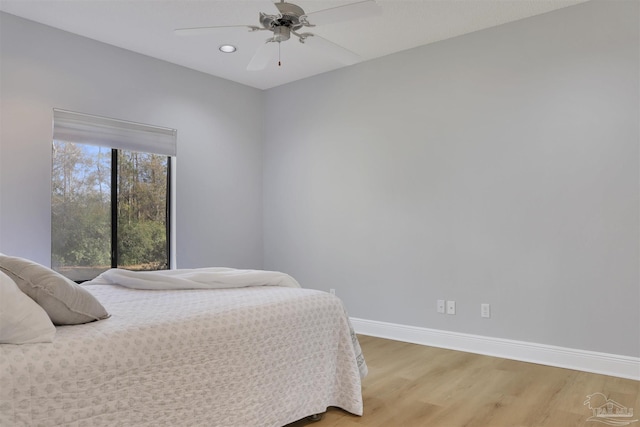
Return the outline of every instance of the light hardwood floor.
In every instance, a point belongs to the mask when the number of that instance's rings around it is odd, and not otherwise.
[[[640,382],[631,380],[492,357],[430,347],[364,336],[359,336],[370,373],[363,381],[364,415],[359,417],[331,407],[320,422],[300,421],[286,427],[348,427],[357,426],[380,427],[565,427],[575,426],[588,427],[600,427],[608,424],[587,420],[593,413],[584,403],[588,395],[600,393],[635,412],[631,420],[640,419]],[[640,427],[640,420],[628,425]]]

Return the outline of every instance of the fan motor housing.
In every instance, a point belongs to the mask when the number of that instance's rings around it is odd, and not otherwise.
[[[303,27],[303,25],[300,21],[301,16],[305,15],[304,9],[294,4],[283,2],[275,3],[275,4],[279,11],[281,16],[261,14],[260,21],[263,26],[268,29],[274,29],[280,27],[285,27],[289,30],[295,31]],[[284,31],[282,35],[282,39],[283,41],[289,38],[289,31]]]

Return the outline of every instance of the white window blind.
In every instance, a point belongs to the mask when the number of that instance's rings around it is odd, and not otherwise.
[[[177,131],[173,129],[108,118],[58,109],[53,109],[53,140],[75,143],[90,144],[119,149],[172,156],[176,156],[176,147]]]

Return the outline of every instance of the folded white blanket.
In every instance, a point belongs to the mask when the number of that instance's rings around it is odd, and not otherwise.
[[[108,270],[86,284],[115,284],[134,289],[157,290],[190,289],[217,289],[259,286],[276,286],[300,288],[299,284],[293,277],[281,272],[257,270],[247,270],[217,267],[186,269],[151,271],[132,271],[121,269],[112,269]]]

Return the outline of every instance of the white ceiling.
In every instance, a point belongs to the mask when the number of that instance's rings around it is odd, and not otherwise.
[[[18,16],[116,46],[260,89],[266,89],[345,66],[333,58],[315,54],[311,46],[299,43],[294,37],[280,45],[282,66],[278,67],[277,59],[262,71],[247,71],[246,67],[255,52],[271,33],[234,30],[195,36],[176,36],[172,30],[179,28],[224,25],[259,25],[258,16],[260,11],[273,11],[273,5],[265,4],[268,0],[0,0],[0,10]],[[320,26],[308,30],[358,54],[364,61],[434,42],[573,5],[587,0],[377,0],[381,10],[379,15],[351,21]],[[308,13],[355,2],[360,0],[290,0]],[[226,43],[239,47],[235,54],[222,54],[217,47]]]

